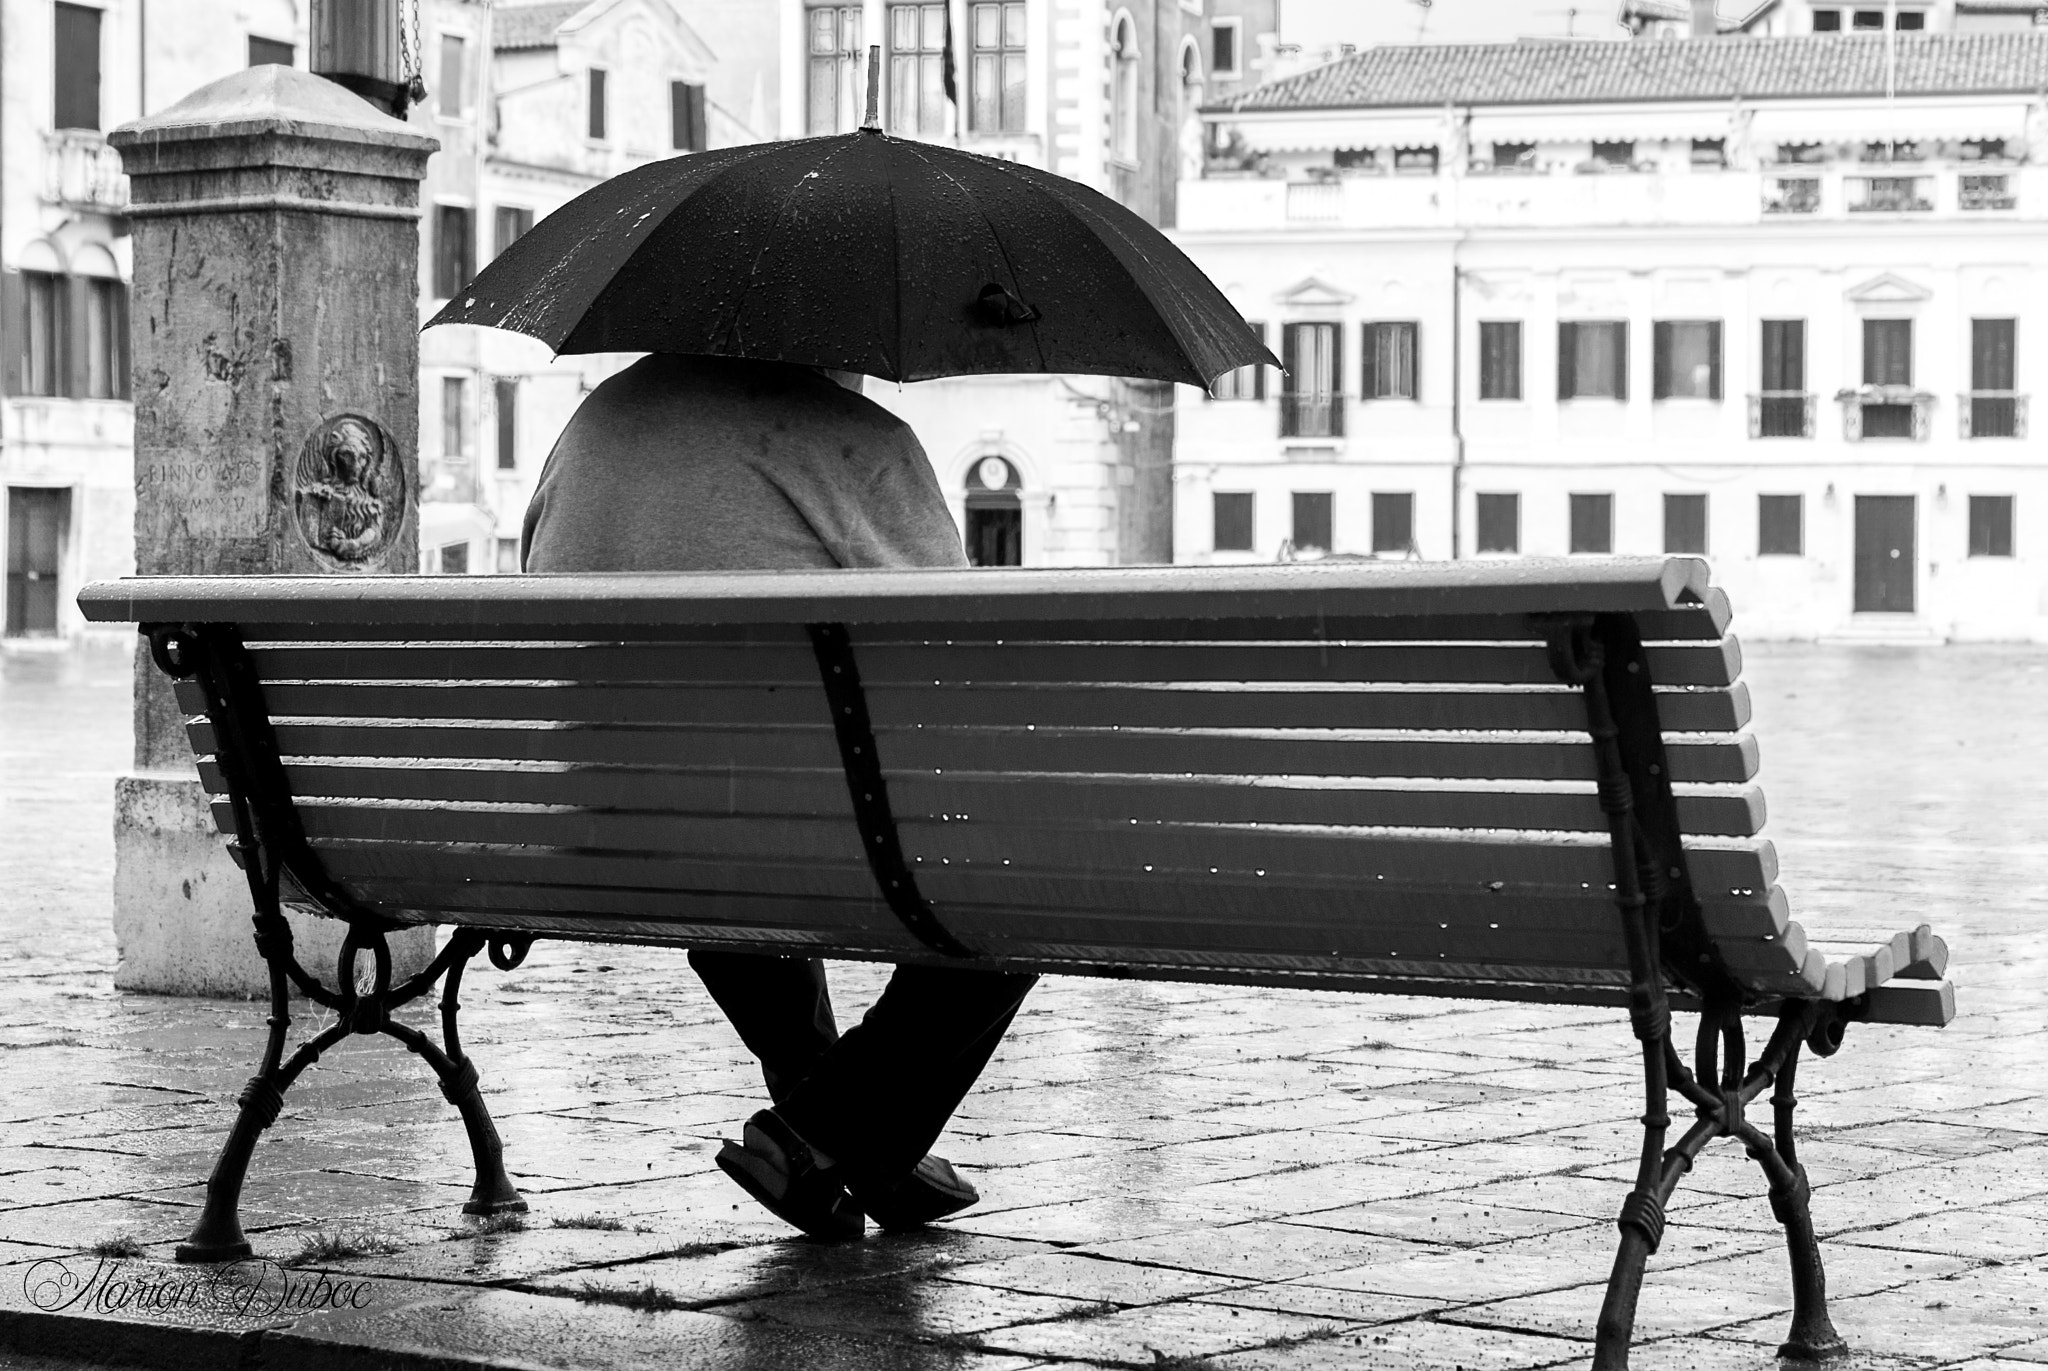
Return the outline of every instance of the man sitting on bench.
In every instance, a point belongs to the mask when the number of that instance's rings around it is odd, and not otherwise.
[[[860,377],[796,365],[656,354],[604,382],[579,408],[551,452],[524,524],[525,569],[534,573],[965,566],[962,545],[924,452],[907,424],[858,394]],[[688,959],[762,1067],[772,1100],[717,1157],[722,1169],[774,1213],[816,1238],[846,1239],[864,1232],[863,1213],[890,1231],[916,1227],[973,1203],[979,1196],[931,1147],[991,1056],[1036,976],[966,969],[900,966],[861,1023],[838,1035],[822,960],[696,949]]]

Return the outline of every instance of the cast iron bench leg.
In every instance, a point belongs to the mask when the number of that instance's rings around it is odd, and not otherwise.
[[[1772,1211],[1785,1230],[1789,1253],[1795,1304],[1790,1336],[1778,1351],[1781,1357],[1817,1361],[1846,1354],[1846,1345],[1833,1325],[1827,1309],[1824,1271],[1810,1213],[1808,1177],[1796,1157],[1793,1122],[1796,1100],[1794,1088],[1799,1046],[1795,1041],[1776,1076],[1772,1098],[1775,1141],[1770,1147],[1759,1134],[1748,1141],[1750,1154],[1766,1172]]]

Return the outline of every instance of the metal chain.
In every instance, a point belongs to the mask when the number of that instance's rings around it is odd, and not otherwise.
[[[410,8],[411,12],[410,35],[402,10],[399,16],[397,37],[400,51],[402,84],[404,88],[403,101],[408,105],[419,105],[425,101],[428,91],[422,75],[424,52],[420,31],[420,17],[418,0],[411,0]]]

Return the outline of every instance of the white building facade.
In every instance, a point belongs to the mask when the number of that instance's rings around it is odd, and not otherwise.
[[[128,184],[104,131],[169,106],[200,86],[262,61],[303,62],[305,14],[295,0],[254,0],[231,13],[191,0],[0,0],[0,304],[0,562],[6,576],[0,602],[0,645],[15,648],[64,643],[87,632],[73,598],[84,582],[134,572],[133,385],[147,382],[129,375],[128,294],[132,258],[127,218]]]
[[[1291,372],[1228,379],[1215,400],[1184,390],[1175,472],[1178,560],[1202,562],[1336,554],[1431,557],[1704,553],[1755,635],[2048,639],[2048,482],[2028,409],[2048,379],[2048,116],[2039,88],[2048,30],[1977,33],[1936,32],[1372,50],[1250,93],[1209,115],[1238,156],[1181,188],[1179,241],[1267,336]]]

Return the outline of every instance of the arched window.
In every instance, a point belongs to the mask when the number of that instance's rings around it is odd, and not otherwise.
[[[1114,63],[1111,106],[1112,146],[1114,157],[1127,162],[1136,162],[1138,154],[1137,122],[1138,108],[1138,49],[1134,23],[1127,12],[1117,17],[1112,48]]]
[[[128,328],[128,289],[107,246],[89,243],[78,250],[71,263],[74,279],[69,303],[75,316],[69,327],[80,331],[72,362],[81,372],[74,379],[74,391],[88,399],[124,399],[129,397]]]
[[[1001,456],[990,454],[977,459],[967,471],[965,547],[970,563],[976,566],[1018,566],[1022,564],[1022,505],[1019,493],[1022,482],[1014,465]]]

